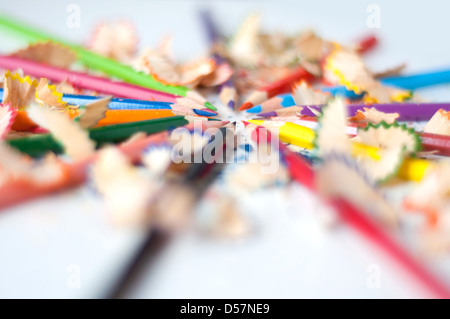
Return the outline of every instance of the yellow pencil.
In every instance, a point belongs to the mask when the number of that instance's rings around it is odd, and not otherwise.
[[[310,149],[314,147],[313,143],[315,138],[315,132],[313,129],[289,122],[256,120],[249,120],[250,123],[268,128],[269,130],[273,129],[277,129],[280,140],[286,143],[292,144],[303,148]],[[426,160],[413,158],[406,158],[403,162],[399,170],[398,175],[400,178],[413,181],[421,181],[422,179],[433,164]],[[352,142],[352,156],[368,156],[378,161],[381,157],[379,153],[380,149],[376,147],[370,146],[357,142]]]

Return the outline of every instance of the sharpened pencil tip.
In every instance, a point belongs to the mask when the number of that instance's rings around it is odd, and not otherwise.
[[[251,113],[259,113],[263,110],[262,109],[261,105],[256,105],[258,106],[255,106],[247,110],[246,112]]]
[[[249,109],[253,107],[253,104],[250,102],[246,102],[240,107],[239,111],[243,111]]]

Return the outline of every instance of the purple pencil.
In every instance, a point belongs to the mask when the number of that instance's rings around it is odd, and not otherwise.
[[[380,112],[389,113],[398,113],[399,115],[398,121],[428,121],[440,108],[446,111],[450,111],[450,103],[418,103],[420,104],[412,103],[395,103],[393,104],[377,104],[369,105],[361,104],[349,105],[347,106],[348,116],[355,116],[358,110],[364,111],[364,108],[374,108]],[[304,107],[300,115],[317,116],[311,110],[306,107]],[[323,106],[316,106],[309,106],[309,107],[320,112]]]

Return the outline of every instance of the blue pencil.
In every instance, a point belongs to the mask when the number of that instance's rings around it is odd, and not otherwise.
[[[108,105],[108,108],[112,110],[139,110],[150,109],[161,110],[165,109],[169,110],[172,109],[172,103],[166,102],[153,101],[139,100],[119,98],[113,98]],[[67,94],[63,94],[62,100],[72,105],[84,105],[92,102],[103,97],[98,96],[80,95]],[[191,109],[196,115],[212,117],[217,115],[215,112],[203,110],[195,109]],[[0,87],[0,100],[3,100],[3,95],[4,91]]]

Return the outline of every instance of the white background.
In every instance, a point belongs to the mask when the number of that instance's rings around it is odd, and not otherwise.
[[[429,297],[427,293],[382,254],[345,227],[331,231],[318,224],[311,198],[297,187],[289,196],[279,191],[262,192],[242,201],[242,205],[255,218],[256,230],[253,236],[239,241],[214,240],[205,238],[190,230],[176,236],[128,293],[127,297],[232,298],[352,297],[357,298]],[[409,73],[450,66],[450,46],[446,35],[450,29],[449,8],[447,2],[434,0],[422,1],[168,1],[16,1],[1,1],[0,10],[67,39],[85,43],[98,20],[129,19],[135,23],[141,40],[141,47],[154,46],[164,34],[174,34],[174,51],[179,60],[188,59],[207,52],[207,44],[197,13],[200,8],[210,8],[222,33],[230,35],[248,13],[255,10],[263,13],[263,25],[266,30],[279,30],[293,33],[302,28],[311,27],[326,38],[348,43],[369,32],[376,32],[381,42],[380,47],[366,57],[370,66],[377,70],[407,62]],[[0,212],[0,297],[100,297],[141,238],[139,233],[109,227],[104,223],[102,207],[88,186],[80,189],[35,201]],[[371,30],[366,25],[368,4],[378,4],[381,10],[381,29]],[[77,4],[81,11],[81,27],[73,29],[67,27],[68,4]],[[449,101],[448,86],[421,91],[424,96],[434,100]],[[0,32],[0,53],[7,53],[21,44]],[[371,266],[380,269],[380,287],[370,286]],[[80,275],[81,287],[69,285],[73,274]]]

